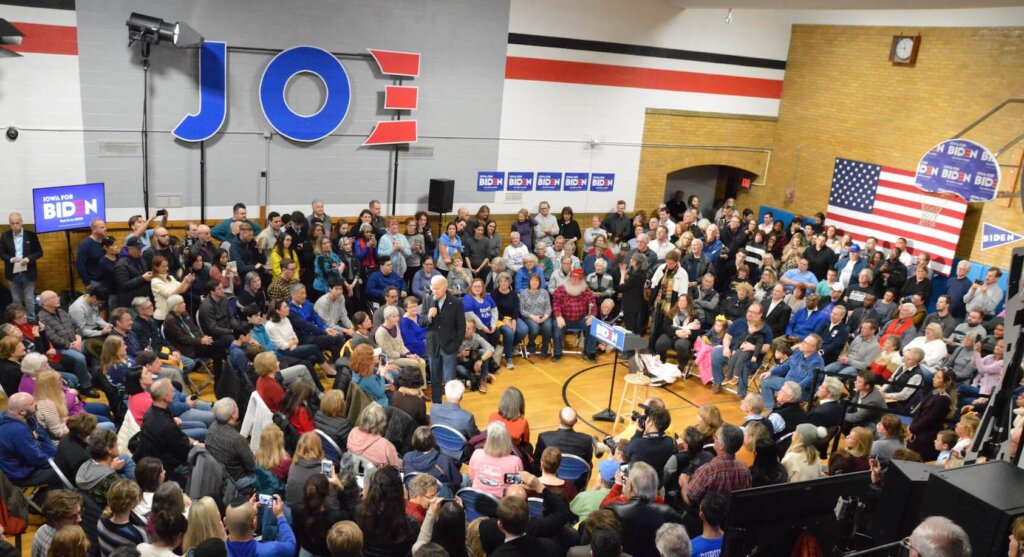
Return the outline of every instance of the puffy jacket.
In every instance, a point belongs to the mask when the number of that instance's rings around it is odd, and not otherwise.
[[[622,525],[622,551],[636,557],[659,557],[659,553],[655,545],[655,535],[657,531],[663,524],[672,523],[682,524],[684,519],[680,514],[667,505],[655,503],[644,497],[634,497],[627,502],[610,504],[608,508],[614,513]]]
[[[26,423],[13,418],[5,411],[0,416],[0,470],[10,479],[15,482],[26,479],[36,470],[48,467],[48,460],[56,455],[56,447],[51,441],[44,427],[32,418]]]

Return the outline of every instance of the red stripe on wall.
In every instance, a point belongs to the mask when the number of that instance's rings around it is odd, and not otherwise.
[[[783,80],[777,80],[669,70],[532,58],[508,56],[506,68],[506,79],[597,85],[688,92],[779,99],[781,95]]]
[[[17,22],[10,22],[25,35],[21,45],[6,45],[3,47],[14,52],[69,55],[78,55],[77,34],[77,28],[73,26],[65,26]]]

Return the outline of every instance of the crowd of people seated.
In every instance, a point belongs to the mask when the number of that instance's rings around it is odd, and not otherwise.
[[[536,214],[520,210],[505,245],[486,205],[474,215],[465,207],[436,236],[424,211],[400,224],[374,201],[353,222],[329,217],[318,200],[309,213],[269,214],[261,227],[240,202],[218,226],[189,223],[178,239],[161,223],[134,216],[124,242],[108,235],[104,221],[94,220],[75,262],[86,291],[73,300],[33,289],[42,248],[15,212],[0,243],[14,298],[0,332],[0,383],[8,403],[0,419],[0,472],[19,487],[44,486],[46,524],[33,539],[33,556],[68,548],[81,511],[98,509],[81,526],[104,557],[135,547],[145,557],[198,553],[242,555],[620,555],[712,555],[721,545],[721,525],[731,492],[755,486],[865,470],[877,473],[895,458],[916,458],[951,467],[962,461],[978,429],[978,413],[1002,377],[1004,350],[999,268],[972,282],[969,263],[961,261],[929,314],[932,289],[929,255],[898,240],[886,248],[872,237],[861,245],[817,216],[785,223],[737,209],[733,200],[706,211],[699,198],[677,195],[651,213],[626,214],[624,201],[583,231],[568,206],[557,216],[544,201]],[[558,429],[532,437],[521,390],[507,386],[485,425],[460,406],[467,390],[483,393],[522,356],[562,359],[567,333],[579,333],[582,359],[594,363],[606,348],[588,333],[595,317],[648,337],[648,349],[666,361],[694,367],[714,395],[733,390],[746,417],[741,425],[724,423],[715,405],[701,406],[696,423],[676,426],[660,398],[649,398],[620,437],[599,440],[577,431],[575,410],[561,410]],[[580,459],[596,472],[566,481],[558,472],[571,459]],[[205,403],[191,377],[205,369],[219,398]],[[459,491],[496,502],[486,518],[465,505]]]

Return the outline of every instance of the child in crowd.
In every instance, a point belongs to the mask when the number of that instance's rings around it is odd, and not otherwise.
[[[944,465],[949,458],[953,455],[953,448],[957,440],[957,434],[951,430],[944,430],[939,432],[935,440],[935,449],[940,452],[935,461],[935,465]]]

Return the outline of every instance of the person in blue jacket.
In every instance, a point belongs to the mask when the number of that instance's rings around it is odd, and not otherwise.
[[[254,534],[259,507],[255,495],[250,500],[228,508],[225,517],[225,523],[228,532],[227,549],[229,557],[294,557],[297,551],[297,541],[285,515],[285,506],[281,496],[275,494],[270,509],[276,519],[278,528],[277,541],[255,541]]]
[[[366,285],[366,294],[367,298],[373,301],[382,302],[384,291],[387,287],[394,287],[400,292],[400,296],[405,297],[408,289],[403,277],[397,273],[393,272],[393,267],[390,259],[385,259],[379,263],[379,268],[368,277]]]
[[[514,288],[517,294],[529,288],[529,282],[530,276],[535,274],[540,277],[541,282],[540,289],[545,290],[547,289],[544,271],[539,265],[537,256],[533,254],[529,254],[523,257],[523,266],[516,272],[514,282]]]
[[[764,400],[766,409],[771,410],[775,403],[775,393],[780,390],[783,384],[788,381],[794,381],[800,385],[802,393],[811,393],[814,369],[824,369],[824,362],[819,352],[823,340],[816,334],[809,334],[799,345],[799,349],[792,354],[785,362],[762,374],[760,390]]]
[[[50,438],[45,428],[35,420],[36,404],[34,398],[31,394],[20,392],[10,395],[7,410],[0,414],[0,470],[15,484],[24,487],[42,485],[60,486],[60,480],[47,461],[56,455],[56,447]]]
[[[425,318],[419,314],[420,306],[420,301],[414,296],[409,296],[404,301],[405,313],[400,321],[399,325],[402,337],[406,347],[413,353],[421,357],[426,357],[426,348],[425,341],[427,330],[425,326]]]

